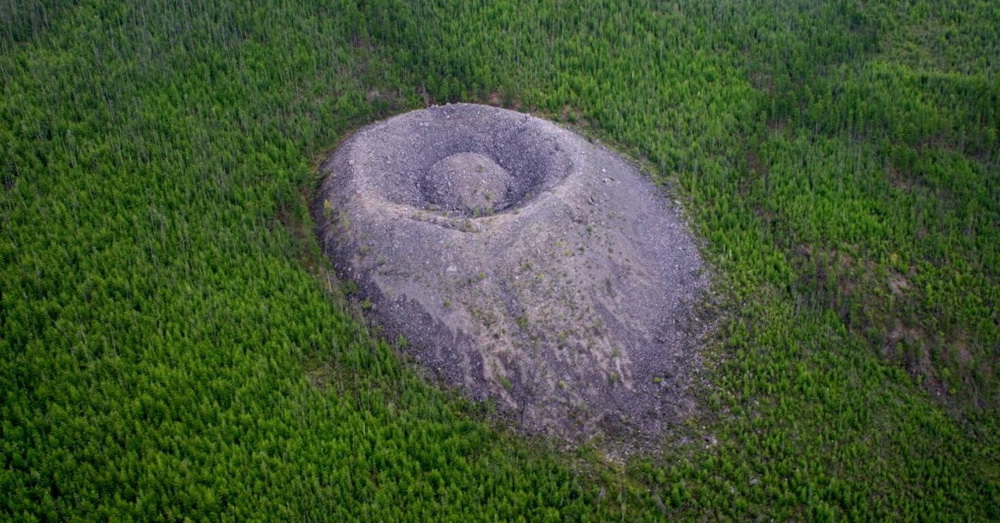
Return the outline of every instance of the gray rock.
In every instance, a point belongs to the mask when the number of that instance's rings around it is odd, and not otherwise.
[[[693,306],[708,285],[697,249],[677,211],[661,191],[624,159],[568,130],[529,115],[486,106],[455,104],[410,112],[367,126],[343,142],[322,167],[326,176],[316,206],[321,244],[341,275],[356,280],[363,295],[372,302],[371,316],[392,337],[403,334],[415,359],[476,401],[491,398],[505,411],[517,417],[525,429],[581,441],[602,433],[611,437],[627,433],[652,438],[693,411],[689,377],[698,369],[698,339],[704,328],[690,321]]]

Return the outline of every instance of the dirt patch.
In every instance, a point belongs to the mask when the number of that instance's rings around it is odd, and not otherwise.
[[[555,124],[528,115],[488,106],[455,104],[411,112],[365,127],[343,143],[321,167],[326,177],[314,207],[321,244],[341,276],[356,281],[374,319],[390,337],[406,336],[406,350],[445,382],[458,387],[474,400],[492,400],[527,429],[580,441],[599,435],[635,434],[652,439],[693,412],[694,404],[689,388],[699,367],[698,342],[706,329],[694,315],[694,306],[708,285],[701,258],[677,210],[655,185],[620,157]]]

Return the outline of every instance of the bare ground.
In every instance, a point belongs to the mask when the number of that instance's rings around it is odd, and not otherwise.
[[[707,327],[694,316],[694,305],[709,286],[702,260],[679,213],[660,190],[622,158],[553,123],[508,110],[468,103],[417,110],[365,127],[343,143],[322,167],[326,177],[315,205],[320,243],[342,277],[353,279],[370,302],[373,318],[392,337],[404,335],[413,356],[442,380],[476,400],[492,399],[527,430],[584,442],[598,436],[652,441],[695,411],[690,386],[700,366],[698,344]]]

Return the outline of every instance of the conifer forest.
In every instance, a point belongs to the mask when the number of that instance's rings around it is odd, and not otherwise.
[[[0,520],[589,521],[702,520],[999,520],[1000,505],[1000,4],[992,0],[263,0],[252,2],[209,0],[0,0]],[[681,205],[712,273],[713,297],[701,313],[717,325],[704,344],[696,413],[665,435],[660,450],[617,458],[598,441],[579,446],[517,430],[492,407],[437,384],[407,358],[404,338],[393,339],[371,324],[351,282],[336,278],[316,239],[311,207],[320,179],[318,164],[346,135],[369,123],[417,108],[452,102],[486,103],[551,119],[623,154]]]

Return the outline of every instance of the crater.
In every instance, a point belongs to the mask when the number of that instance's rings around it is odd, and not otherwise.
[[[690,390],[700,368],[699,342],[709,328],[693,314],[708,285],[705,268],[686,223],[665,194],[631,164],[605,148],[551,122],[518,112],[472,104],[453,104],[409,112],[367,126],[346,139],[321,166],[325,177],[313,209],[321,244],[341,278],[355,280],[370,317],[390,339],[406,338],[405,350],[442,383],[459,389],[474,401],[491,401],[524,430],[582,442],[601,436],[651,442],[693,413],[695,406]]]

